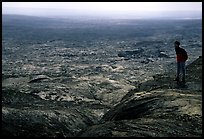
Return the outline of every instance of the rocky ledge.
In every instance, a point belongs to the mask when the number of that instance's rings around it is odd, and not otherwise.
[[[86,130],[79,133],[78,136],[83,137],[149,137],[201,137],[202,135],[202,68],[202,57],[200,57],[195,61],[187,66],[187,80],[186,85],[177,85],[173,80],[175,74],[170,73],[166,73],[162,75],[154,75],[154,80],[148,81],[144,83],[139,85],[136,89],[132,90],[117,104],[105,114],[98,124],[94,125],[90,127]]]
[[[178,85],[173,81],[175,73],[158,74],[153,76],[153,79],[137,85],[134,89],[130,91],[118,102],[112,107],[107,106],[102,103],[97,102],[75,101],[59,101],[42,99],[33,92],[31,93],[23,93],[19,90],[10,86],[3,86],[2,91],[2,132],[3,136],[11,136],[42,137],[120,137],[144,137],[148,136],[155,137],[176,137],[180,136],[185,137],[202,137],[202,57],[200,57],[195,61],[187,66],[187,72],[186,85],[184,86]],[[33,78],[30,83],[34,83],[39,80],[45,80],[50,81],[49,77],[42,77],[38,78]]]

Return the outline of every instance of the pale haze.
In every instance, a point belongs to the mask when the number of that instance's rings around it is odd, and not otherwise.
[[[2,2],[2,14],[19,14],[23,15],[46,16],[71,16],[69,15],[75,16],[80,15],[95,16],[114,17],[125,18],[123,17],[140,18],[146,17],[148,18],[161,17],[165,17],[188,18],[202,18],[202,2]]]

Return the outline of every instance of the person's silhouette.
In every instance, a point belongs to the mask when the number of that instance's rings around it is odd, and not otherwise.
[[[178,82],[179,82],[181,81],[180,78],[180,73],[182,72],[182,82],[185,83],[185,78],[186,70],[185,63],[188,58],[188,55],[186,51],[184,51],[186,50],[180,47],[180,43],[179,41],[175,41],[174,44],[176,53],[177,67],[177,72],[176,79],[174,79]]]

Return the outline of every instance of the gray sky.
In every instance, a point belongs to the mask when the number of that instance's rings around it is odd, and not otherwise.
[[[120,11],[121,12],[129,12],[129,11],[137,13],[148,12],[158,12],[156,13],[163,12],[185,11],[190,12],[198,12],[202,13],[202,2],[2,2],[2,12],[3,14],[7,13],[11,14],[12,12],[15,14],[23,14],[21,13],[28,14],[39,14],[40,12],[36,10],[35,11],[31,11],[31,10],[39,8],[42,10],[43,9],[48,9],[50,10],[55,9],[55,13],[56,15],[58,11],[56,9],[59,9],[63,11],[70,10],[85,12],[94,12],[94,14],[105,12],[104,13],[110,12],[108,13]]]
[[[184,11],[182,10],[189,11],[201,11],[202,9],[202,2],[3,2],[2,4],[3,8],[9,7],[22,8],[58,8],[67,9],[94,10],[120,10],[124,11],[127,10],[146,11]]]

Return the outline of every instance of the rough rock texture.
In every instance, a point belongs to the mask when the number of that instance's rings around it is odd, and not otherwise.
[[[89,137],[132,137],[130,136],[138,137],[142,136],[143,137],[149,136],[154,137],[187,136],[200,137],[202,134],[202,107],[201,109],[202,100],[201,96],[202,92],[202,57],[200,57],[187,67],[187,81],[185,86],[178,85],[173,81],[174,77],[174,73],[157,74],[153,76],[153,80],[149,80],[140,84],[134,89],[129,92],[117,103],[111,108],[97,100],[94,102],[76,98],[69,101],[61,101],[57,99],[43,99],[38,96],[39,90],[33,90],[32,92],[24,93],[16,87],[11,87],[11,81],[8,81],[10,84],[4,85],[2,89],[2,130],[3,136],[38,137],[72,137],[76,136]],[[28,82],[31,80],[23,77],[24,83]],[[42,78],[33,78],[37,80]],[[43,78],[42,82],[46,83]],[[38,82],[34,82],[38,86]],[[48,80],[49,83],[52,80]],[[16,85],[17,87],[20,83]]]
[[[77,109],[77,105],[75,108],[70,108],[74,105],[72,103],[52,101],[43,100],[31,94],[24,94],[16,90],[8,89],[3,88],[2,93],[2,104],[3,102],[2,111],[2,132],[3,136],[12,136],[35,137],[60,137],[58,136],[67,137],[74,136],[82,129],[93,124],[97,118],[90,115],[85,115],[92,112],[88,109]]]
[[[131,91],[113,108],[106,113],[101,120],[99,124],[90,127],[85,131],[82,132],[77,136],[88,137],[145,137],[149,136],[154,137],[201,137],[202,135],[202,92],[202,57],[200,57],[187,67],[187,81],[186,86],[182,86],[178,85],[173,81],[173,77],[168,76],[169,72],[167,75],[155,75],[154,80],[146,82],[142,84],[136,89]]]
[[[148,121],[139,121],[139,118],[147,119],[147,116],[152,117],[152,121],[161,122],[163,118],[157,121],[155,114],[160,115],[169,107],[169,112],[164,113],[171,120],[170,114],[179,115],[178,110],[171,112],[174,103],[178,104],[178,108],[183,108],[188,115],[189,112],[200,113],[201,76],[201,72],[194,69],[202,66],[194,66],[186,73],[193,73],[193,75],[188,77],[186,86],[177,86],[173,81],[175,73],[170,73],[162,74],[168,71],[175,71],[175,54],[173,43],[176,40],[181,40],[182,47],[186,49],[189,55],[188,64],[194,61],[198,56],[202,54],[202,20],[147,20],[117,19],[112,20],[106,19],[98,20],[86,17],[71,17],[66,19],[58,18],[50,18],[16,15],[3,15],[2,18],[2,121],[2,132],[4,136],[48,137],[102,136],[96,132],[101,132],[105,136],[130,136],[131,128],[124,129],[121,123],[125,120],[128,122],[134,121],[135,123],[140,122],[147,126]],[[113,130],[113,135],[107,133],[113,126],[107,123],[113,123],[117,129],[121,131]],[[105,128],[94,130],[90,130],[94,127],[104,125]],[[187,100],[192,97],[192,92],[199,95],[193,99]],[[182,94],[179,101],[176,101],[178,92]],[[156,124],[152,124],[152,129],[155,129]],[[195,72],[200,76],[193,76]],[[179,106],[181,102],[186,105]],[[140,130],[145,132],[145,127]],[[137,128],[136,124],[131,126]],[[188,93],[188,97],[184,95]]]

